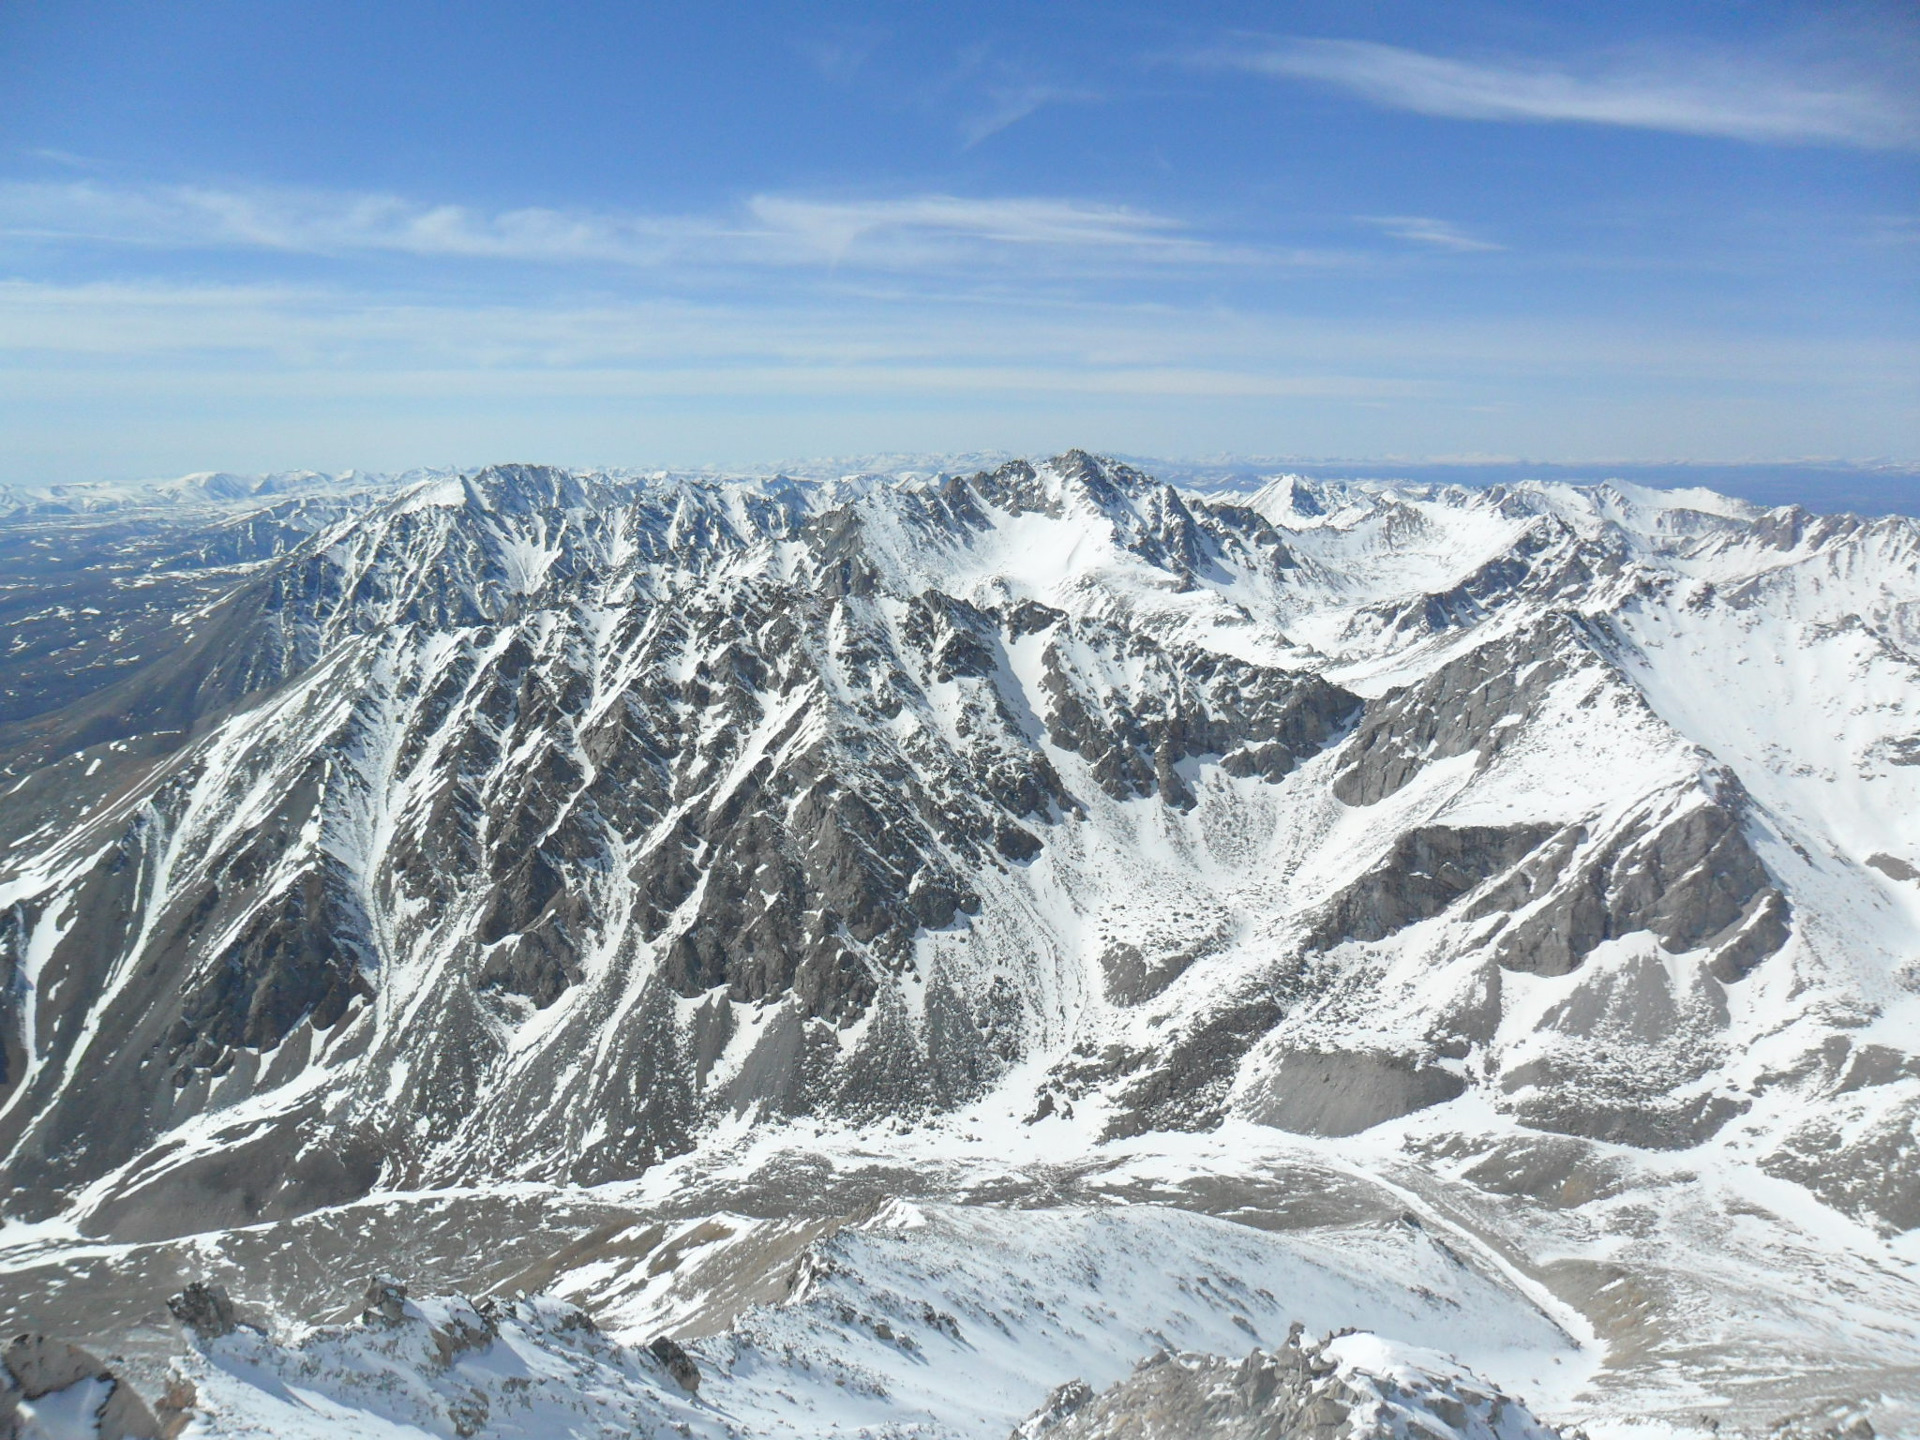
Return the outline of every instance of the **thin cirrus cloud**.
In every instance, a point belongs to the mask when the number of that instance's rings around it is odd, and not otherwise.
[[[1446,221],[1429,217],[1407,216],[1358,217],[1391,237],[1445,251],[1459,253],[1504,251],[1505,246],[1473,235]]]
[[[1002,84],[988,89],[986,107],[964,120],[960,127],[965,149],[970,149],[1032,115],[1048,104],[1063,102],[1085,102],[1097,98],[1092,92],[1064,88],[1045,83]]]
[[[194,248],[249,249],[316,254],[391,252],[443,257],[484,257],[527,260],[606,260],[632,263],[661,257],[675,237],[666,225],[529,208],[484,216],[462,206],[425,206],[390,196],[263,188],[224,189],[192,185],[113,187],[90,183],[61,184],[17,182],[0,184],[0,232],[15,238],[63,243],[94,241],[164,249]]]
[[[1111,253],[1164,261],[1225,259],[1222,248],[1192,235],[1176,220],[1129,208],[1047,198],[969,199],[947,196],[868,201],[825,201],[765,196],[750,201],[749,210],[768,232],[796,243],[807,255],[841,261],[865,247],[898,257],[935,258],[957,245]]]
[[[821,263],[879,268],[930,268],[987,261],[1085,261],[1157,266],[1246,260],[1250,255],[1194,235],[1178,220],[1137,209],[1064,198],[923,196],[872,200],[839,200],[771,195],[754,196],[735,215],[653,216],[527,208],[489,212],[466,206],[424,204],[393,196],[283,189],[186,186],[111,187],[93,183],[0,182],[0,233],[19,241],[98,242],[153,248],[236,248],[311,255],[398,254],[427,257],[648,267],[781,266]]]
[[[1271,76],[1329,83],[1386,107],[1442,117],[1507,122],[1573,122],[1770,142],[1904,149],[1920,147],[1920,106],[1861,75],[1809,75],[1764,59],[1726,54],[1667,54],[1620,58],[1571,67],[1535,59],[1464,60],[1366,41],[1288,37],[1214,51],[1201,58],[1207,63]]]

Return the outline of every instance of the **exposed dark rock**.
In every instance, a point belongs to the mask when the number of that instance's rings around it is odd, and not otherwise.
[[[677,1341],[663,1335],[655,1338],[648,1350],[661,1364],[676,1383],[689,1393],[697,1392],[701,1382],[701,1372],[689,1353]]]
[[[195,1281],[167,1301],[169,1312],[201,1341],[212,1340],[231,1333],[237,1328],[234,1307],[224,1287],[217,1284]]]
[[[1885,853],[1876,853],[1869,856],[1865,863],[1896,881],[1913,881],[1920,880],[1920,870],[1907,861]]]
[[[1054,1388],[1039,1408],[1012,1432],[1012,1440],[1024,1440],[1046,1434],[1067,1419],[1084,1409],[1095,1397],[1095,1392],[1083,1380],[1073,1379]]]
[[[1138,1004],[1159,994],[1211,947],[1204,943],[1178,950],[1149,953],[1132,943],[1116,942],[1103,949],[1098,958],[1105,991],[1110,1000],[1123,1005]]]
[[[45,1216],[106,1175],[81,1224],[125,1240],[282,1218],[369,1191],[531,1174],[584,1185],[626,1176],[688,1148],[718,1116],[918,1117],[976,1097],[1061,1029],[1038,967],[1064,975],[1083,954],[1020,908],[1044,885],[1075,905],[1090,812],[1117,822],[1256,874],[1268,792],[1316,825],[1323,778],[1346,805],[1381,805],[1437,763],[1489,767],[1581,683],[1612,708],[1595,723],[1660,723],[1634,699],[1627,642],[1602,621],[1549,615],[1370,703],[1319,677],[1226,653],[1275,654],[1288,597],[1331,582],[1319,544],[1242,504],[1179,494],[1128,466],[1079,453],[921,484],[660,484],[510,465],[464,477],[427,502],[261,513],[235,528],[147,545],[125,527],[73,532],[87,565],[134,563],[140,585],[70,577],[18,536],[0,534],[0,557],[36,584],[0,595],[18,672],[0,681],[0,846],[43,831],[97,858],[0,916],[0,1138],[9,1210]],[[1460,916],[1486,950],[1473,992],[1409,1030],[1434,1058],[1354,1079],[1358,1118],[1433,1101],[1492,1048],[1502,1014],[1498,967],[1564,975],[1602,943],[1647,931],[1731,984],[1785,944],[1794,916],[1747,834],[1745,799],[1702,758],[1703,785],[1652,799],[1632,820],[1464,828],[1398,820],[1384,857],[1312,916],[1239,914],[1207,936],[1102,933],[1088,954],[1113,1005],[1182,999],[1161,1030],[1061,1062],[1057,1104],[1103,1087],[1118,1132],[1215,1124],[1249,1051],[1302,1003],[1352,1011],[1339,956],[1290,979],[1296,923],[1314,947],[1382,940],[1431,916]],[[1357,624],[1414,648],[1514,607],[1585,602],[1619,556],[1515,492],[1498,499],[1522,539],[1449,587],[1363,612]],[[1526,1123],[1674,1144],[1722,1122],[1739,1100],[1589,1036],[1502,1095]],[[940,567],[1006,513],[1056,515],[1117,557],[1128,583],[1099,595],[971,574],[947,595]],[[1364,510],[1370,545],[1434,541],[1431,504],[1293,483],[1293,514]],[[64,681],[48,657],[79,655],[81,601],[161,664]],[[1277,974],[1225,990],[1189,978],[1271,921]],[[1714,1026],[1691,1016],[1665,1047],[1717,1054]],[[1686,533],[1747,534],[1747,522],[1693,516]],[[1903,1072],[1861,1058],[1857,1090]],[[171,1137],[191,1122],[213,1142],[188,1154]],[[340,1077],[293,1101],[318,1066]],[[1240,613],[1250,646],[1221,641]],[[46,860],[45,839],[6,854]]]
[[[233,1048],[272,1049],[305,1020],[324,1030],[337,1023],[354,1000],[371,994],[360,968],[368,953],[365,922],[335,865],[325,865],[300,876],[291,886],[261,905],[238,935],[213,960],[183,1006],[181,1016],[168,1039],[169,1062],[176,1064],[175,1084],[183,1084],[193,1068],[212,1068]],[[208,919],[195,916],[184,940],[209,928]],[[221,891],[210,888],[206,900],[217,907]]]
[[[1065,612],[1035,601],[1027,600],[1020,603],[1006,612],[1005,623],[1009,639],[1016,640],[1028,635],[1039,633],[1067,618]]]
[[[1782,1146],[1761,1161],[1762,1168],[1774,1175],[1800,1183],[1834,1207],[1893,1233],[1920,1229],[1920,1132],[1920,1099],[1909,1097],[1888,1105],[1867,1107],[1864,1095],[1852,1105],[1836,1106],[1834,1113],[1809,1120],[1791,1132]]]
[[[365,1306],[361,1316],[362,1323],[369,1325],[392,1325],[401,1323],[406,1317],[407,1303],[407,1286],[395,1277],[385,1274],[377,1274],[369,1278],[363,1298]]]
[[[1565,835],[1516,878],[1512,893],[1493,894],[1469,913],[1469,918],[1511,908],[1538,894],[1550,897],[1500,936],[1494,953],[1505,968],[1547,975],[1569,974],[1600,942],[1650,929],[1672,952],[1725,945],[1716,968],[1723,980],[1737,980],[1787,941],[1789,911],[1741,828],[1742,796],[1729,786],[1724,798],[1706,797],[1642,818],[1602,843],[1576,847],[1576,837]]]
[[[1283,996],[1265,993],[1225,1003],[1151,1053],[1122,1052],[1103,1056],[1096,1062],[1061,1067],[1071,1095],[1084,1094],[1089,1085],[1134,1076],[1118,1093],[1115,1111],[1105,1133],[1107,1138],[1123,1138],[1153,1130],[1194,1131],[1215,1126],[1225,1114],[1227,1097],[1241,1060],[1286,1012]]]
[[[1353,635],[1375,626],[1397,635],[1408,636],[1468,628],[1490,617],[1506,605],[1520,603],[1543,606],[1574,603],[1602,577],[1618,573],[1622,559],[1618,547],[1577,539],[1568,524],[1554,517],[1535,517],[1525,533],[1508,549],[1447,589],[1410,600],[1389,602],[1364,608],[1347,623],[1347,634]]]
[[[183,1162],[167,1152],[176,1147],[164,1142],[148,1153],[153,1165],[130,1165],[114,1186],[91,1207],[82,1224],[86,1232],[142,1242],[205,1229],[283,1219],[325,1205],[343,1203],[364,1195],[378,1178],[385,1155],[366,1140],[330,1127],[323,1130],[309,1108],[302,1108],[279,1126],[243,1125],[211,1132],[217,1144]]]
[[[1484,770],[1521,731],[1518,724],[1575,665],[1600,663],[1578,620],[1558,615],[1528,630],[1488,644],[1455,659],[1416,684],[1369,703],[1353,735],[1341,748],[1341,765],[1332,785],[1336,797],[1350,805],[1372,805],[1398,791],[1430,763],[1474,753]]]
[[[456,1303],[447,1307],[447,1313],[441,1321],[428,1327],[436,1361],[442,1367],[449,1366],[465,1354],[486,1349],[498,1336],[498,1327],[490,1301],[476,1307],[461,1297],[456,1297]],[[485,1415],[476,1418],[484,1424]]]
[[[1839,1048],[1846,1058],[1837,1066],[1833,1092],[1839,1094],[1895,1083],[1903,1079],[1920,1078],[1920,1057],[1885,1045],[1868,1043],[1852,1048],[1844,1035],[1830,1038],[1839,1042]]]
[[[1449,1160],[1471,1160],[1462,1173],[1475,1185],[1494,1194],[1524,1196],[1556,1209],[1573,1209],[1619,1194],[1632,1184],[1632,1170],[1586,1140],[1562,1135],[1537,1135],[1500,1140],[1489,1144],[1463,1135],[1435,1145],[1427,1153]]]
[[[1191,758],[1216,756],[1227,773],[1279,780],[1334,740],[1361,710],[1359,699],[1316,676],[1267,669],[1223,656],[1168,650],[1110,627],[1078,623],[1062,629],[1046,648],[1042,686],[1049,700],[1046,722],[1050,739],[1087,760],[1099,785],[1117,799],[1156,794],[1178,808],[1191,808],[1195,799],[1177,767]],[[1073,652],[1083,647],[1111,665],[1128,659],[1146,665],[1153,680],[1128,692],[1089,683]]]
[[[1382,862],[1331,900],[1311,929],[1306,942],[1312,948],[1326,948],[1346,940],[1376,941],[1419,921],[1436,916],[1491,877],[1511,868],[1550,836],[1556,827],[1534,825],[1506,827],[1424,827],[1401,834]]]
[[[1615,1065],[1594,1065],[1561,1057],[1532,1061],[1505,1072],[1501,1085],[1517,1097],[1505,1106],[1528,1127],[1648,1150],[1684,1150],[1704,1142],[1751,1106],[1750,1100],[1721,1093],[1674,1093],[1687,1076],[1632,1072]]]
[[[160,1398],[153,1408],[162,1440],[175,1440],[191,1422],[199,1401],[198,1388],[193,1382],[175,1373],[170,1377]]]

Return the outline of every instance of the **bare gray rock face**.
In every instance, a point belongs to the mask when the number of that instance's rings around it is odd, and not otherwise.
[[[1568,662],[1591,648],[1583,626],[1573,618],[1556,614],[1529,630],[1475,650],[1439,668],[1435,673],[1372,704],[1344,751],[1333,785],[1333,794],[1349,805],[1373,805],[1394,794],[1431,763],[1471,754],[1482,769],[1490,765],[1519,734],[1508,720],[1538,705],[1567,673]]]
[[[1249,1118],[1290,1132],[1334,1136],[1353,1134],[1397,1117],[1455,1098],[1467,1089],[1462,1077],[1441,1066],[1398,1055],[1380,1053],[1295,1051],[1282,1057],[1269,1082],[1266,1093],[1248,1107]]]
[[[1308,944],[1321,949],[1348,940],[1377,941],[1415,922],[1436,916],[1490,878],[1509,869],[1531,853],[1554,832],[1550,826],[1464,827],[1426,826],[1401,834],[1382,864],[1354,882],[1332,900],[1310,934]]]
[[[1674,953],[1705,946],[1716,949],[1714,973],[1725,981],[1737,980],[1788,939],[1790,911],[1742,830],[1744,798],[1730,781],[1719,793],[1647,818],[1600,842],[1572,834],[1478,904],[1477,914],[1514,910],[1536,896],[1549,897],[1504,933],[1496,951],[1506,968],[1548,975],[1568,974],[1601,942],[1643,930],[1652,931]]]
[[[1799,1182],[1839,1210],[1856,1215],[1888,1233],[1901,1233],[1920,1227],[1920,1128],[1920,1096],[1909,1096],[1877,1114],[1842,1099],[1829,1113],[1809,1120],[1787,1134],[1782,1145],[1760,1162],[1769,1173]]]
[[[1076,1379],[1055,1387],[1043,1404],[1012,1431],[1011,1440],[1030,1440],[1054,1430],[1082,1410],[1095,1399],[1095,1393],[1086,1382]]]
[[[562,1029],[617,1032],[576,1111],[608,1117],[565,1164],[575,1180],[630,1174],[683,1148],[713,1109],[913,1113],[974,1096],[1019,1056],[1034,1007],[1006,980],[979,994],[932,975],[924,1026],[905,1051],[896,989],[914,983],[920,937],[974,925],[984,877],[1035,861],[1053,828],[1084,813],[1041,741],[1083,758],[1102,792],[1191,808],[1194,763],[1277,781],[1338,739],[1360,702],[1332,684],[1028,604],[993,606],[900,582],[898,560],[876,552],[866,513],[697,489],[657,494],[529,467],[504,467],[461,481],[457,504],[395,506],[264,563],[227,644],[280,656],[234,697],[255,708],[220,759],[191,747],[150,770],[139,807],[79,879],[78,915],[44,965],[61,1000],[34,1022],[38,1050],[63,1056],[95,1005],[122,1042],[71,1075],[60,1062],[40,1066],[0,1123],[14,1193],[50,1197],[127,1162],[218,1095],[271,1087],[324,1053],[407,1075],[385,1117],[355,1103],[340,1121],[301,1107],[216,1153],[140,1177],[99,1205],[100,1224],[138,1235],[182,1223],[245,1223],[351,1198],[380,1172],[471,1176],[502,1166],[550,1104],[566,1045],[504,1083],[505,1033],[589,981],[601,988]],[[1025,513],[1086,512],[1182,585],[1221,563],[1285,570],[1273,530],[1252,511],[1196,509],[1138,473],[1075,454],[1042,477],[1019,465],[902,500],[901,522],[943,544],[986,524],[984,505]],[[429,951],[447,968],[406,1038],[372,1036],[375,987],[403,955]],[[786,1003],[721,1094],[702,1096],[701,1077],[739,1029],[735,1009]],[[246,824],[183,840],[215,793],[266,784],[267,805]],[[1041,639],[1040,717],[1012,672],[1009,646]],[[505,533],[523,525],[572,537],[532,563]],[[29,907],[2,939],[18,950],[48,911]],[[833,1036],[870,1016],[870,1043],[849,1057]],[[680,1000],[709,998],[694,1035],[671,1019]],[[533,584],[560,628],[526,618]],[[792,546],[798,567],[765,568],[773,546]],[[164,867],[164,894],[141,888]]]
[[[1622,1366],[1732,1366],[1792,1374],[1806,1397],[1866,1392],[1816,1345],[1742,1320],[1825,1295],[1808,1333],[1890,1334],[1833,1320],[1845,1293],[1899,1315],[1853,1226],[1788,1279],[1769,1268],[1810,1204],[1892,1233],[1914,1227],[1916,914],[1920,528],[1907,520],[1830,523],[1700,498],[1526,483],[1497,490],[1285,479],[1256,495],[1178,492],[1129,466],[1079,453],[961,475],[737,480],[580,474],[514,465],[359,497],[271,496],[244,512],[0,518],[6,667],[0,667],[0,1190],[9,1216],[59,1217],[58,1262],[17,1247],[16,1327],[106,1336],[210,1266],[338,1320],[338,1276],[401,1269],[417,1293],[380,1292],[306,1357],[399,1356],[445,1392],[421,1424],[476,1435],[495,1423],[462,1378],[514,1320],[436,1292],[483,1293],[572,1246],[637,1247],[609,1187],[672,1161],[671,1208],[704,1205],[757,1155],[751,1215],[839,1214],[870,1193],[1062,1196],[1112,1170],[1099,1201],[1152,1197],[1264,1223],[1393,1225],[1403,1203],[1276,1156],[1314,1150],[1433,1200],[1593,1320]],[[210,1364],[259,1340],[206,1297],[182,1306]],[[1217,1140],[1168,1137],[1245,1119],[1366,1144],[1310,1146],[1230,1125]],[[608,1360],[679,1405],[700,1405],[635,1349]],[[726,1384],[699,1331],[649,1315],[700,1354],[708,1399]],[[583,1335],[584,1316],[526,1315]]]
[[[1716,974],[1734,981],[1787,941],[1791,912],[1744,833],[1746,796],[1735,777],[1721,771],[1707,791],[1643,816],[1613,834],[1595,837],[1582,828],[1522,826],[1498,833],[1484,827],[1458,832],[1434,827],[1402,836],[1386,863],[1335,899],[1312,933],[1312,944],[1375,939],[1436,913],[1496,874],[1502,879],[1472,901],[1467,919],[1526,911],[1495,943],[1503,966],[1545,976],[1570,973],[1604,940],[1650,929],[1675,953],[1708,944],[1718,949]],[[1605,655],[1605,642],[1581,621],[1556,614],[1530,630],[1469,652],[1413,686],[1371,704],[1342,757],[1333,792],[1350,805],[1377,805],[1434,762],[1472,754],[1479,769],[1490,768],[1525,729],[1515,722],[1538,709],[1576,666],[1618,674]]]

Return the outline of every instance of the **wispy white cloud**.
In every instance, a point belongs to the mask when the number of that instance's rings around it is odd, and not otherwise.
[[[529,208],[487,214],[456,205],[425,205],[393,196],[275,188],[221,188],[189,185],[113,186],[89,182],[63,183],[0,182],[0,231],[16,237],[63,241],[93,240],[160,248],[241,248],[303,253],[399,252],[420,255],[550,261],[596,260],[640,264],[659,259],[687,227],[669,221],[611,217]]]
[[[0,182],[0,235],[52,242],[94,241],[152,248],[234,248],[317,255],[396,254],[536,263],[660,267],[829,265],[880,269],[925,268],[995,261],[1063,264],[1093,256],[1106,265],[1210,265],[1258,259],[1308,264],[1310,257],[1257,254],[1209,241],[1176,219],[1136,209],[1059,197],[966,197],[939,195],[847,200],[775,195],[754,196],[736,215],[652,216],[531,208],[490,212],[459,205],[428,205],[393,196],[284,189],[183,186],[116,187],[92,182]]]
[[[1392,237],[1444,250],[1464,253],[1501,251],[1507,247],[1469,234],[1448,221],[1428,217],[1406,216],[1358,217]]]
[[[1763,57],[1722,52],[1642,54],[1567,65],[1529,58],[1465,60],[1364,41],[1286,37],[1224,47],[1201,57],[1208,63],[1280,77],[1315,80],[1339,86],[1383,106],[1443,117],[1514,122],[1578,122],[1769,142],[1821,143],[1874,148],[1912,148],[1920,144],[1920,108],[1912,91],[1898,91],[1860,74],[1813,73]]]
[[[1002,53],[992,43],[976,43],[960,50],[950,71],[930,84],[921,95],[922,103],[935,112],[953,119],[965,149],[971,149],[1053,104],[1096,102],[1101,96],[1081,83],[1067,83],[1028,56]]]
[[[28,147],[19,152],[32,159],[72,169],[85,170],[101,170],[106,168],[105,163],[99,160],[62,149],[47,147]]]
[[[1178,220],[1130,208],[1050,198],[966,198],[939,195],[885,200],[839,201],[767,196],[754,198],[749,208],[768,233],[817,256],[840,262],[859,251],[901,259],[931,259],[954,248],[1007,247],[1019,250],[1094,251],[1156,261],[1212,261],[1228,257],[1218,246],[1193,235]]]
[[[1047,105],[1062,102],[1084,102],[1097,98],[1092,92],[1035,81],[1000,84],[988,87],[985,93],[987,105],[961,122],[961,131],[965,146],[969,149],[1025,119]]]

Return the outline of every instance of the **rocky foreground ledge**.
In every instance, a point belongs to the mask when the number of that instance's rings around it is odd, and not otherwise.
[[[0,1392],[0,1440],[170,1440],[185,1433],[303,1435],[309,1428],[380,1422],[423,1435],[663,1434],[748,1436],[719,1405],[698,1403],[703,1373],[689,1352],[669,1336],[635,1347],[606,1336],[580,1308],[535,1297],[474,1302],[458,1296],[413,1298],[395,1277],[377,1274],[368,1281],[364,1309],[353,1323],[314,1327],[289,1343],[242,1322],[223,1287],[197,1282],[168,1302],[194,1346],[182,1369],[220,1375],[208,1401],[183,1372],[154,1408],[89,1352],[48,1337],[21,1336],[4,1352],[6,1390]],[[1446,1357],[1354,1330],[1314,1340],[1295,1322],[1284,1345],[1237,1360],[1210,1354],[1157,1352],[1141,1360],[1131,1375],[1097,1395],[1079,1379],[1060,1386],[1011,1435],[1016,1440],[1586,1440],[1540,1421],[1523,1403]],[[273,1414],[295,1396],[302,1416]]]
[[[89,1351],[55,1338],[32,1334],[17,1336],[0,1354],[0,1440],[172,1440],[186,1429],[197,1397],[191,1384],[183,1382],[170,1386],[158,1404],[150,1407],[133,1387]]]
[[[195,1282],[167,1302],[191,1344],[153,1406],[95,1356],[74,1345],[44,1336],[18,1336],[0,1355],[0,1440],[164,1440],[265,1434],[292,1440],[351,1433],[471,1437],[668,1436],[746,1440],[761,1432],[731,1412],[724,1373],[702,1398],[703,1372],[693,1353],[665,1334],[642,1346],[607,1335],[581,1307],[539,1295],[475,1301],[457,1295],[410,1298],[404,1282],[384,1273],[369,1278],[358,1319],[278,1337],[241,1319],[223,1286]],[[1545,1423],[1526,1404],[1449,1356],[1352,1328],[1313,1338],[1296,1321],[1283,1344],[1235,1358],[1214,1353],[1159,1350],[1142,1358],[1130,1374],[1099,1392],[1079,1379],[1058,1385],[1008,1440],[1589,1440],[1584,1430]],[[1802,1416],[1773,1427],[1768,1440],[1877,1440],[1873,1425],[1857,1413]],[[875,1339],[916,1349],[910,1335],[878,1327]]]

